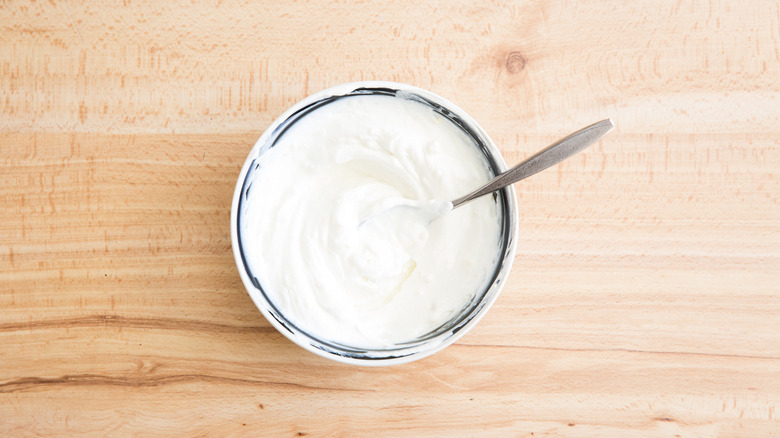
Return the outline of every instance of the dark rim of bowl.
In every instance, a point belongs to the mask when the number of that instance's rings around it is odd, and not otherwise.
[[[499,273],[511,251],[512,239],[508,189],[502,189],[493,193],[493,199],[501,205],[501,248],[490,280],[482,292],[474,297],[454,317],[435,329],[413,340],[397,344],[396,347],[373,349],[359,348],[328,341],[312,335],[287,319],[268,296],[257,277],[252,273],[244,254],[241,232],[242,203],[247,198],[252,185],[251,174],[259,168],[257,161],[264,152],[273,147],[289,128],[308,113],[338,100],[354,96],[381,95],[409,99],[426,105],[456,126],[477,144],[495,176],[502,171],[481,135],[457,114],[442,105],[414,92],[385,87],[359,87],[345,94],[331,95],[305,105],[286,117],[271,133],[261,147],[258,156],[253,159],[244,178],[237,207],[236,230],[240,257],[248,277],[253,285],[262,295],[270,315],[294,337],[303,335],[311,346],[328,353],[352,359],[365,360],[391,360],[411,355],[422,351],[416,349],[428,341],[451,331],[441,342],[449,338],[468,325],[471,320],[478,315],[487,302],[486,297],[491,290],[500,283]],[[437,344],[431,345],[430,349],[436,348]]]

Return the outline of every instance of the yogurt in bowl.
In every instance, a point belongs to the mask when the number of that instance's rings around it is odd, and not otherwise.
[[[337,86],[302,100],[274,122],[253,147],[239,177],[231,212],[231,238],[240,276],[257,307],[280,332],[302,347],[327,358],[359,365],[385,365],[407,362],[430,355],[460,338],[487,310],[499,292],[513,260],[517,210],[511,186],[445,214],[429,222],[392,207],[411,204],[436,205],[468,193],[506,168],[494,144],[476,123],[455,105],[429,92],[403,84],[384,82],[361,82]]]

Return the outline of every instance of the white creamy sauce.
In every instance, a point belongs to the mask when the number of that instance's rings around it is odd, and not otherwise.
[[[295,325],[316,337],[354,347],[380,348],[412,340],[446,323],[488,285],[499,255],[500,211],[492,196],[485,196],[450,212],[448,201],[464,195],[487,182],[491,176],[486,161],[471,139],[446,119],[424,104],[401,98],[373,95],[346,97],[312,111],[292,125],[273,147],[258,158],[259,168],[250,174],[251,187],[242,207],[241,231],[247,265],[275,306]]]

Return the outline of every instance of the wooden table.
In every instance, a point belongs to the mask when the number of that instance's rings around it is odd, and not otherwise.
[[[472,1],[328,3],[231,1],[199,4],[149,1],[89,2],[51,0],[0,2],[0,436],[126,435],[221,436],[615,436],[624,437],[779,436],[780,424],[780,10],[775,2],[533,2],[477,3]],[[423,87],[454,101],[482,124],[511,164],[568,132],[605,117],[614,117],[619,128],[586,152],[517,186],[521,214],[519,247],[510,280],[492,310],[469,334],[441,353],[408,365],[370,369],[340,365],[304,351],[275,331],[250,301],[234,265],[229,234],[229,209],[238,172],[253,143],[274,118],[302,97],[338,83],[370,79],[399,81]]]

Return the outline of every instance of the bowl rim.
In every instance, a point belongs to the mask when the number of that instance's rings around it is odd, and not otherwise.
[[[502,200],[502,251],[490,285],[484,289],[480,298],[473,301],[455,317],[433,331],[430,337],[410,346],[391,349],[367,349],[344,346],[323,340],[300,329],[288,320],[284,316],[265,295],[258,279],[252,278],[243,253],[239,227],[239,215],[242,197],[250,170],[255,161],[281,137],[289,126],[309,112],[343,97],[358,95],[370,95],[381,94],[414,100],[428,105],[462,129],[477,142],[493,171],[497,173],[505,171],[507,167],[499,149],[477,122],[458,106],[437,94],[408,84],[386,81],[358,81],[333,86],[308,96],[294,104],[272,122],[256,142],[248,154],[238,177],[231,206],[230,223],[231,241],[235,262],[244,287],[258,309],[277,331],[302,348],[325,358],[348,364],[366,366],[384,366],[406,363],[421,359],[442,350],[459,339],[473,327],[490,309],[503,288],[513,263],[517,245],[518,223],[518,211],[514,188],[510,186],[500,190],[500,196]]]

